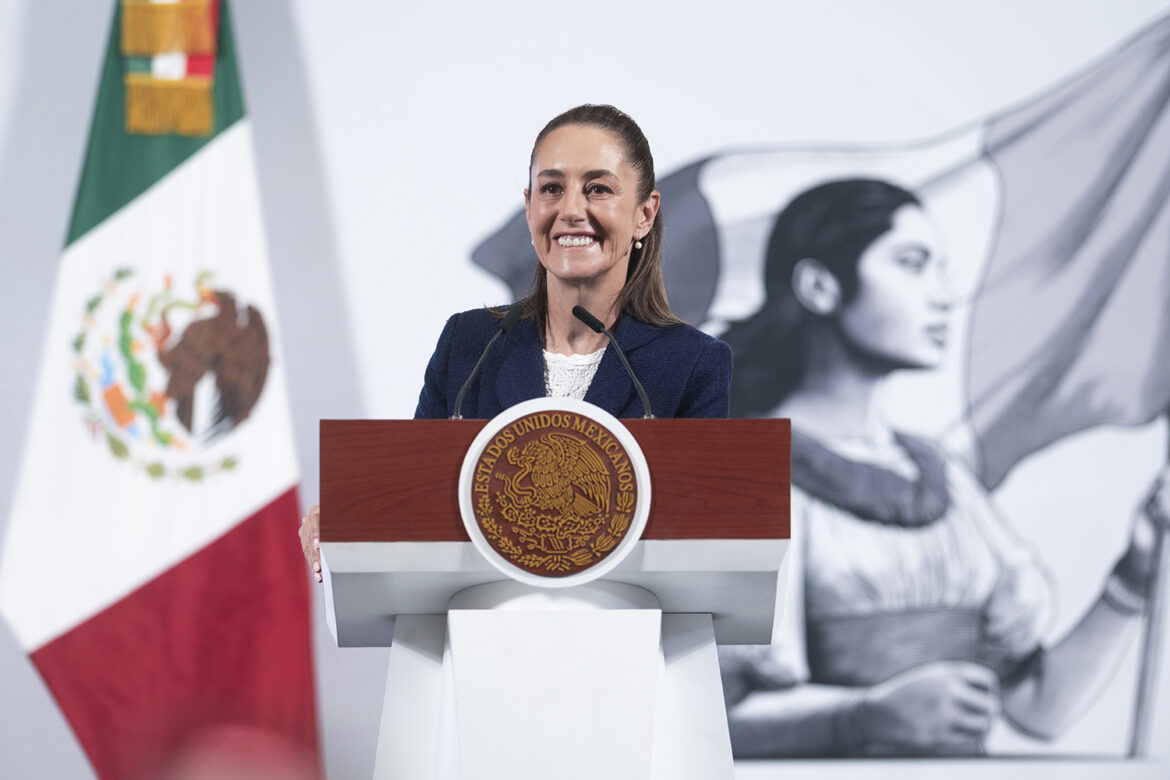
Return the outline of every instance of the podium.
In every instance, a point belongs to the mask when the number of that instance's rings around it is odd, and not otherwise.
[[[666,420],[623,420],[649,467],[649,511],[642,534],[603,578],[572,587],[542,588],[509,579],[474,546],[460,513],[460,475],[468,451],[487,420],[321,421],[321,545],[327,621],[339,646],[391,646],[375,778],[731,778],[733,769],[714,645],[770,643],[777,599],[777,574],[789,542],[789,422],[785,420]]]

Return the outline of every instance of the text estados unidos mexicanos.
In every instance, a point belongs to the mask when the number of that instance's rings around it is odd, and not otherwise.
[[[592,441],[608,457],[616,472],[620,492],[632,491],[634,476],[631,465],[620,443],[607,431],[588,419],[574,414],[553,412],[535,414],[520,419],[500,431],[486,447],[477,464],[473,488],[475,492],[487,493],[490,482],[490,476],[496,462],[505,449],[516,441],[518,437],[539,430],[548,428],[568,430],[582,435]]]

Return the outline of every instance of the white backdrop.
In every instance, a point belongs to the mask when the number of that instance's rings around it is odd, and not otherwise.
[[[717,149],[792,142],[898,142],[930,137],[1000,110],[1051,86],[1170,10],[1167,0],[980,2],[825,0],[708,4],[691,0],[637,4],[601,0],[592,4],[237,0],[233,5],[247,108],[253,120],[306,496],[316,495],[316,421],[322,417],[406,417],[412,413],[423,369],[443,321],[453,311],[505,300],[504,286],[469,263],[470,250],[520,206],[531,140],[547,118],[585,101],[614,103],[637,118],[652,142],[660,175]],[[70,210],[110,15],[108,4],[86,0],[0,0],[0,290],[6,292],[0,328],[0,524],[6,522],[56,259]],[[1128,517],[1141,490],[1166,456],[1166,427],[1160,423],[1143,430],[1100,430],[1080,435],[1022,465],[996,497],[1053,569],[1061,596],[1056,634],[1091,600],[1125,539]],[[318,636],[318,678],[325,757],[331,778],[368,777],[381,701],[385,651],[335,649],[327,636]],[[86,777],[89,769],[31,667],[0,627],[0,753],[11,776]],[[1063,740],[1043,747],[997,731],[991,746],[1002,753],[1041,750],[1118,754],[1125,748],[1136,654],[1131,652],[1096,705]],[[752,777],[806,774],[884,776],[896,765],[802,763],[744,768]],[[1093,761],[1054,768],[1062,776],[1163,775],[1162,759],[1140,765]],[[1045,769],[998,759],[947,765],[947,771],[1022,777]],[[1170,685],[1163,675],[1153,745],[1164,755],[1170,747]],[[1103,462],[1113,464],[1106,485],[1078,478]]]

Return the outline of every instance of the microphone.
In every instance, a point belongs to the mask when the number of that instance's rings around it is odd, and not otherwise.
[[[496,341],[504,334],[511,330],[519,321],[523,314],[525,301],[521,300],[512,304],[502,319],[496,331],[488,342],[465,382],[462,386],[456,398],[453,415],[449,419],[455,420],[463,419],[460,412],[464,397],[488,353]]]
[[[632,381],[642,401],[645,411],[643,419],[656,419],[652,413],[649,398],[643,386],[636,376],[623,351],[612,334],[604,327],[603,323],[582,306],[578,305],[572,309],[572,314],[596,333],[603,334],[608,338],[620,358]]]

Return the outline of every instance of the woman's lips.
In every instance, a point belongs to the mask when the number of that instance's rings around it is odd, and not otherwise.
[[[949,327],[947,323],[936,323],[926,327],[925,331],[929,338],[939,346],[945,346],[948,337]]]

